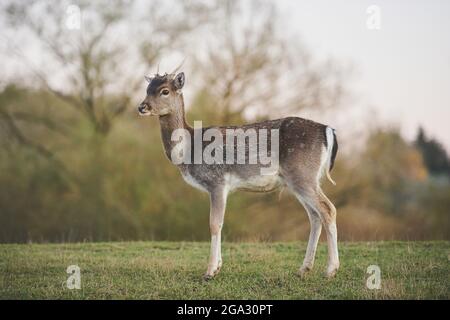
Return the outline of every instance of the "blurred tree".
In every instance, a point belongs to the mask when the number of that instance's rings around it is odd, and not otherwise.
[[[426,166],[431,174],[436,175],[442,175],[446,176],[450,178],[450,161],[446,151],[440,142],[432,138],[428,138],[426,134],[424,129],[420,126],[415,140],[415,144],[422,154]]]
[[[358,166],[357,175],[354,176],[359,182],[357,199],[370,207],[378,209],[385,212],[394,213],[401,213],[407,202],[414,198],[414,186],[419,183],[424,182],[427,176],[427,171],[420,153],[416,148],[408,144],[402,137],[397,129],[392,129],[386,130],[380,129],[376,129],[368,138],[365,149],[361,155]]]
[[[161,56],[181,44],[184,37],[207,20],[209,7],[198,1],[189,1],[177,3],[179,14],[159,1],[146,2],[122,0],[104,1],[60,1],[41,0],[24,2],[10,1],[4,5],[8,25],[14,34],[9,38],[11,49],[29,69],[28,76],[33,78],[33,84],[43,87],[83,114],[90,121],[96,132],[102,135],[108,134],[115,119],[123,113],[132,104],[134,95],[143,84],[143,76],[150,66],[154,67]],[[39,66],[33,65],[23,50],[36,50],[48,60],[41,60]],[[14,43],[19,28],[27,33],[26,41],[20,38],[20,43]],[[79,26],[67,26],[68,18],[75,19],[79,17]],[[66,16],[75,13],[68,10],[74,8],[74,3],[80,14],[74,17]],[[50,65],[44,61],[51,61]],[[57,74],[60,78],[55,80]],[[190,17],[195,13],[195,18]]]
[[[45,92],[34,92],[26,89],[20,88],[13,84],[9,84],[0,94],[0,143],[6,152],[11,150],[11,144],[17,144],[30,149],[47,160],[67,177],[74,179],[63,162],[54,154],[49,143],[45,144],[40,141],[36,137],[38,132],[43,130],[51,134],[60,138],[65,138],[68,134],[67,126],[59,122],[53,117],[48,116],[50,105],[49,94]],[[40,106],[36,102],[42,103]],[[33,108],[31,113],[29,108]]]
[[[188,1],[177,4],[177,11],[160,1],[151,2],[120,0],[94,2],[81,0],[75,2],[69,1],[32,0],[27,2],[6,1],[0,4],[0,12],[5,18],[6,28],[4,34],[8,43],[6,55],[12,55],[26,68],[24,76],[17,73],[17,79],[11,78],[21,87],[28,86],[46,91],[62,101],[59,107],[73,109],[88,124],[86,128],[93,138],[89,142],[95,152],[94,158],[100,160],[105,137],[109,134],[116,120],[136,103],[137,91],[145,85],[143,78],[151,66],[155,67],[159,59],[170,52],[183,47],[185,37],[207,22],[213,9],[199,1]],[[66,166],[46,139],[39,141],[32,136],[34,128],[46,127],[55,130],[67,123],[62,115],[54,110],[38,116],[32,108],[19,108],[19,100],[3,99],[0,109],[0,120],[10,136],[23,146],[30,148],[56,165],[73,180],[76,176],[69,173]],[[73,119],[70,125],[72,130],[79,121]],[[79,24],[69,25],[74,19],[79,19]],[[6,96],[14,91],[9,89],[4,92]],[[196,19],[186,19],[195,15]],[[74,141],[66,141],[69,146]],[[73,140],[73,135],[66,136]]]
[[[200,89],[193,104],[192,116],[203,119],[202,115],[215,116],[207,121],[219,124],[229,124],[242,122],[244,117],[264,118],[297,113],[301,110],[308,108],[323,110],[332,107],[338,108],[344,93],[344,77],[349,76],[349,70],[341,67],[331,61],[317,62],[299,42],[298,37],[294,40],[286,36],[287,33],[280,29],[280,22],[275,5],[264,1],[241,2],[230,0],[217,1],[217,12],[218,20],[203,38],[207,40],[208,46],[202,46],[202,53],[197,55],[197,66]]]

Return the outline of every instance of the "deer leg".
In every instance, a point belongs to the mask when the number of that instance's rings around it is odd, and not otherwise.
[[[207,280],[211,279],[219,272],[222,265],[221,248],[221,232],[223,224],[226,202],[227,195],[225,189],[214,190],[214,191],[210,193],[210,223],[211,241],[210,256],[207,270],[204,275],[204,279]]]
[[[301,277],[305,276],[313,267],[318,243],[322,229],[322,225],[320,217],[318,213],[314,211],[314,210],[311,206],[304,204],[304,206],[307,212],[310,223],[310,231],[308,243],[306,252],[304,260],[302,265],[298,272]]]
[[[339,268],[339,260],[337,240],[337,231],[336,220],[334,216],[333,221],[327,223],[325,227],[327,235],[328,249],[328,258],[327,277],[331,278],[335,276]]]
[[[339,258],[337,242],[336,210],[336,209],[329,199],[328,199],[318,186],[315,195],[309,198],[308,202],[315,211],[319,213],[322,223],[327,235],[328,255],[327,277],[334,277],[339,267]]]

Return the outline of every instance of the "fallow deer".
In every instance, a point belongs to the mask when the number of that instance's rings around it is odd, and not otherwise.
[[[209,263],[203,278],[207,280],[212,278],[219,272],[222,265],[221,244],[221,231],[223,226],[227,195],[236,190],[242,190],[262,192],[269,192],[281,187],[287,187],[295,196],[306,210],[311,225],[306,254],[302,265],[297,272],[302,277],[312,269],[320,235],[323,226],[326,232],[328,248],[328,263],[326,275],[333,278],[339,267],[339,262],[337,241],[336,208],[321,190],[320,181],[324,175],[334,184],[329,174],[333,166],[337,152],[338,146],[334,129],[319,123],[297,117],[288,117],[275,120],[265,121],[238,127],[210,127],[224,133],[232,129],[276,130],[278,134],[278,150],[271,153],[277,153],[278,163],[276,170],[268,174],[261,174],[262,164],[210,163],[176,163],[182,176],[189,184],[210,194],[210,222],[211,242]],[[185,81],[184,73],[174,73],[145,77],[148,82],[145,98],[138,108],[139,115],[158,115],[163,145],[167,157],[173,162],[173,152],[180,140],[174,138],[174,133],[181,129],[188,133],[189,139],[185,145],[191,155],[195,154],[193,136],[204,133],[209,128],[193,128],[186,122],[184,100],[182,91]],[[254,152],[259,152],[246,145],[246,160]],[[221,143],[224,149],[227,142],[222,139]],[[201,145],[202,151],[206,145],[204,140]],[[263,141],[270,145],[275,142],[271,141]]]

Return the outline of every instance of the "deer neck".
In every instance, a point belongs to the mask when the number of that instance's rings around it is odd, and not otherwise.
[[[193,130],[186,121],[185,117],[184,102],[183,96],[181,94],[180,101],[181,99],[180,106],[172,109],[177,110],[169,114],[159,117],[159,119],[161,130],[161,136],[166,155],[171,160],[171,152],[173,148],[177,142],[171,139],[173,132],[178,129],[184,129],[190,132]]]

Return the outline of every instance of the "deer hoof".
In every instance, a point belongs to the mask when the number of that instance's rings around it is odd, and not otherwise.
[[[310,272],[312,268],[308,266],[303,266],[298,270],[297,275],[302,278],[305,278],[309,272]]]
[[[220,263],[217,268],[213,271],[211,272],[207,271],[203,276],[203,279],[206,281],[212,280],[219,272],[221,268],[221,263]]]
[[[206,274],[204,274],[202,278],[203,278],[204,281],[209,281],[213,279],[214,277],[214,275]]]
[[[327,270],[326,277],[330,279],[335,277],[337,273],[338,269],[339,268],[334,268]]]

